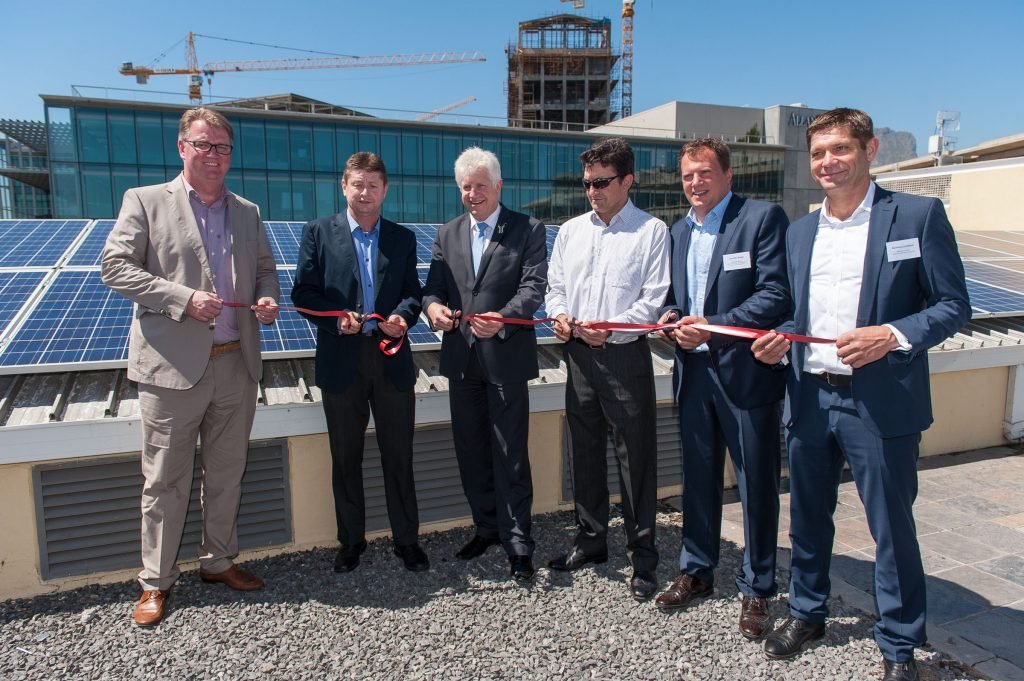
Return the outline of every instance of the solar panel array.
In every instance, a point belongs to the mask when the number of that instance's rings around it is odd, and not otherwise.
[[[0,220],[0,374],[124,366],[127,358],[128,333],[133,315],[133,303],[108,289],[100,280],[100,256],[115,220]],[[283,310],[275,324],[261,327],[261,349],[267,357],[298,357],[314,355],[316,331],[313,325],[297,313]],[[303,223],[271,221],[266,223],[268,238],[276,261],[282,290],[281,305],[289,305]],[[425,283],[437,224],[405,224],[417,237],[418,273],[421,283]],[[424,316],[408,335],[414,351],[439,348],[442,336],[430,330]],[[537,327],[539,339],[554,339],[549,324]],[[558,228],[547,227],[549,252]]]
[[[99,276],[99,257],[114,220],[0,220],[0,373],[123,366],[127,356],[127,340],[132,314],[132,304],[103,285]],[[975,318],[1024,315],[1024,232],[960,232],[956,235],[965,270]],[[262,350],[270,357],[309,357],[315,352],[315,327],[297,313],[283,311],[275,325],[261,327]],[[290,296],[303,224],[296,222],[267,222],[268,236],[278,267],[282,290],[282,304],[291,304]],[[425,282],[437,225],[406,224],[416,235],[419,281]],[[430,330],[423,317],[408,336],[414,349],[432,349],[440,346],[440,335]],[[537,327],[539,339],[554,340],[550,324]],[[547,227],[547,242],[550,255],[558,227]],[[536,317],[547,316],[542,308]]]
[[[974,232],[957,230],[956,235],[959,251],[964,263],[967,284],[972,306],[972,317],[979,318],[1024,315],[1024,232],[996,231]]]

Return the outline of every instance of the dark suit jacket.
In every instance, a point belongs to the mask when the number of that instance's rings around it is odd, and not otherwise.
[[[436,301],[465,315],[493,311],[504,317],[531,319],[543,302],[547,282],[546,231],[542,222],[502,206],[490,243],[482,256],[478,275],[474,275],[471,256],[472,220],[468,213],[440,226],[433,248],[431,265],[424,291],[423,308]],[[533,326],[507,325],[492,339],[476,340],[478,358],[487,381],[498,384],[532,379],[539,375],[536,351],[536,335]],[[468,323],[462,323],[456,331],[444,334],[440,361],[440,374],[450,378],[462,378],[469,357],[471,332]]]
[[[346,213],[342,213],[305,224],[301,238],[294,286],[290,297],[296,306],[317,310],[343,310],[360,311],[364,310],[357,257]],[[420,311],[421,289],[416,271],[416,242],[413,232],[381,217],[376,267],[374,311],[385,318],[398,313],[411,328],[417,323]],[[337,327],[337,318],[305,316],[317,326],[316,383],[322,390],[341,393],[349,384],[357,371],[359,339],[356,335],[341,334]],[[383,358],[386,373],[398,389],[408,389],[415,384],[416,372],[407,340],[395,355]]]
[[[711,324],[767,329],[783,321],[789,312],[790,303],[785,273],[785,233],[789,222],[783,210],[775,204],[741,197],[734,194],[726,207],[710,263],[703,313]],[[713,334],[708,343],[710,359],[729,398],[740,408],[748,409],[782,400],[785,386],[784,373],[753,359],[749,342],[719,334]],[[688,313],[689,283],[687,279],[687,254],[691,231],[684,218],[672,226],[671,286],[668,293],[665,309],[674,310],[681,316]],[[725,270],[723,255],[749,253],[750,267]],[[684,351],[676,345],[674,386],[677,398],[682,382]]]
[[[857,318],[857,327],[890,323],[904,334],[912,346],[912,352],[891,351],[881,359],[852,372],[852,393],[859,415],[867,427],[879,437],[897,437],[925,430],[932,421],[927,350],[956,332],[969,320],[971,311],[963,267],[951,226],[940,200],[887,191],[877,186],[872,207]],[[811,256],[820,214],[818,210],[792,224],[787,235],[788,273],[794,304],[792,321],[779,328],[807,334]],[[789,397],[784,419],[789,426],[796,422],[801,406],[795,403],[799,381],[804,379],[803,369],[806,345],[797,343],[792,346]],[[886,243],[910,239],[918,240],[921,256],[892,262],[888,261]]]

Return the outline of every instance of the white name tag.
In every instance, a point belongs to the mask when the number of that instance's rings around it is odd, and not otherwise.
[[[919,238],[912,238],[903,240],[887,242],[886,246],[888,262],[892,262],[921,257]]]
[[[750,252],[739,252],[723,255],[723,267],[725,271],[728,271],[751,268],[751,263]]]

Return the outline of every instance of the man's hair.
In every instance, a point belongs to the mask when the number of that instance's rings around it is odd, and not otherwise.
[[[208,125],[213,128],[218,128],[224,130],[227,134],[231,143],[233,143],[233,127],[229,121],[221,114],[213,110],[203,107],[197,107],[186,110],[181,117],[179,124],[178,140],[186,140],[192,123],[198,120],[204,121]]]
[[[836,108],[818,115],[807,128],[806,133],[809,148],[813,135],[835,128],[846,128],[850,134],[860,142],[862,149],[866,149],[869,142],[874,136],[872,119],[863,111],[849,108]]]
[[[589,149],[580,154],[580,159],[584,167],[597,164],[612,166],[620,177],[634,174],[634,154],[629,144],[621,138],[606,138],[594,143]]]
[[[502,180],[499,160],[493,152],[474,146],[466,149],[459,155],[454,164],[454,175],[457,184],[461,186],[463,180],[481,169],[486,171],[492,185],[496,187],[498,183]]]
[[[691,159],[697,159],[705,152],[711,151],[717,159],[722,171],[727,172],[731,167],[731,155],[729,146],[721,140],[714,138],[703,138],[689,142],[683,146],[680,151],[678,160],[680,163],[685,156]]]
[[[356,152],[350,156],[346,162],[342,179],[343,182],[347,181],[350,173],[354,171],[372,172],[376,172],[380,174],[384,185],[388,184],[387,172],[384,164],[380,157],[373,153],[369,152]]]

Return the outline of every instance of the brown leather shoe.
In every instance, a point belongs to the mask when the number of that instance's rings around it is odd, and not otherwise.
[[[134,608],[133,613],[133,620],[139,627],[150,627],[159,623],[164,618],[166,602],[169,596],[169,590],[144,590]]]
[[[759,639],[769,631],[772,620],[768,607],[767,599],[760,597],[743,596],[739,624],[739,630],[744,637],[751,640]]]
[[[704,581],[689,574],[681,573],[667,590],[657,597],[656,606],[660,611],[672,611],[685,607],[693,600],[710,596],[713,591],[713,583]]]
[[[240,591],[255,591],[264,588],[264,582],[261,578],[234,565],[228,569],[218,573],[211,573],[200,570],[200,578],[203,582],[212,583],[222,583],[232,589]]]

